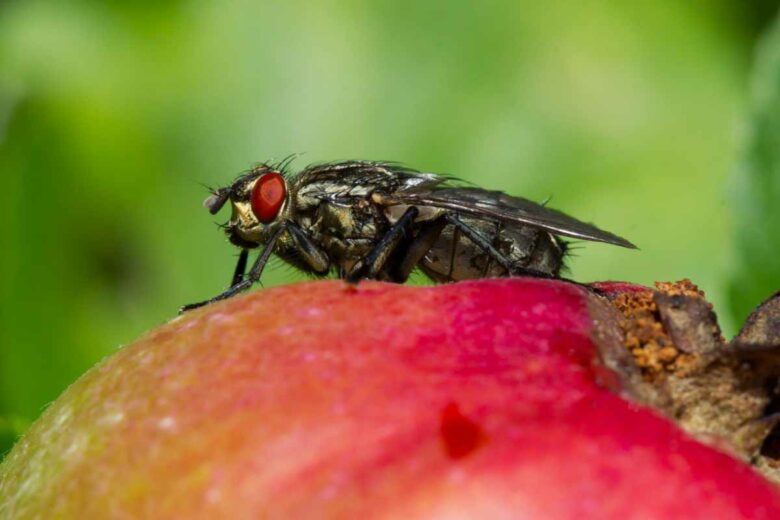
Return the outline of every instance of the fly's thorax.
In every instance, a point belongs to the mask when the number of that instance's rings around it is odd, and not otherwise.
[[[334,199],[320,199],[316,205],[304,197],[294,200],[295,215],[293,219],[329,257],[333,266],[344,272],[348,272],[356,262],[369,253],[391,226],[383,212],[383,208],[372,203],[368,197],[360,196],[351,196]]]
[[[302,223],[307,220],[310,224],[307,229],[313,238],[322,242],[323,247],[331,252],[337,257],[347,257],[358,254],[364,250],[363,244],[370,248],[370,244],[374,243],[388,227],[376,209],[360,203],[346,204],[330,202],[321,204],[312,212],[296,214],[296,221]]]
[[[415,205],[418,211],[417,217],[415,218],[415,222],[423,222],[435,220],[446,213],[446,209],[429,206],[419,206]],[[384,214],[390,224],[393,224],[404,215],[404,213],[412,206],[405,204],[395,204],[384,207]]]

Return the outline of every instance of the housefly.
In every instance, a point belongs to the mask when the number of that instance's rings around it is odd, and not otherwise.
[[[551,278],[559,277],[567,247],[561,237],[600,242],[631,248],[636,247],[625,239],[530,200],[480,188],[459,186],[450,177],[416,171],[394,163],[366,161],[349,161],[312,165],[292,177],[285,172],[289,160],[278,164],[262,164],[236,179],[230,186],[215,190],[203,205],[214,215],[229,201],[233,213],[224,227],[230,242],[241,249],[231,285],[227,290],[208,300],[182,307],[184,311],[233,296],[258,281],[272,253],[305,272],[321,277],[333,272],[352,283],[364,278],[403,283],[416,267],[436,282],[447,282],[478,278],[523,275]],[[246,274],[249,251],[258,248],[261,252]]]

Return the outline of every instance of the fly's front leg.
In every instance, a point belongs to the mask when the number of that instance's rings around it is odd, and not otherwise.
[[[228,290],[242,282],[245,275],[249,251],[246,249],[242,249],[238,259],[230,285]],[[216,300],[216,298],[205,301],[186,305],[180,309],[180,313],[205,305],[210,302]]]
[[[230,286],[234,286],[242,281],[245,274],[248,258],[248,249],[242,249],[238,259],[237,265],[236,265]]]
[[[364,278],[375,279],[382,270],[388,259],[398,246],[419,214],[419,210],[415,206],[410,206],[404,213],[371,250],[365,257],[358,261],[347,275],[346,280],[350,283],[355,283],[359,280]]]
[[[181,313],[218,301],[229,298],[250,287],[259,280],[260,276],[272,253],[276,243],[282,234],[286,229],[286,225],[281,225],[274,233],[266,244],[262,252],[255,262],[252,268],[247,276],[238,282],[234,284],[224,292],[208,300],[193,304],[183,306],[180,310]],[[239,266],[241,262],[241,257],[239,257]]]
[[[301,257],[312,270],[319,274],[326,274],[330,269],[330,261],[327,255],[316,245],[305,231],[295,222],[288,220],[286,223],[287,230],[292,239],[297,251]]]
[[[465,236],[486,253],[495,261],[505,269],[510,276],[515,274],[546,278],[552,278],[551,275],[532,269],[517,266],[508,258],[494,247],[490,240],[474,229],[463,222],[455,214],[447,214],[444,218]]]

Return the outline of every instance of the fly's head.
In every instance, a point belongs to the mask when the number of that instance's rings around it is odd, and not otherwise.
[[[232,207],[232,216],[224,227],[231,243],[244,248],[253,248],[267,241],[269,235],[285,219],[288,212],[289,198],[287,181],[280,172],[271,167],[263,165],[238,178],[231,186],[215,190],[203,204],[212,214],[216,214],[229,201]]]

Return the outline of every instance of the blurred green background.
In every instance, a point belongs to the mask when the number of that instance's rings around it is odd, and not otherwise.
[[[103,356],[174,316],[179,305],[217,294],[229,281],[235,254],[215,225],[226,216],[211,217],[201,206],[206,185],[221,186],[256,162],[302,152],[294,166],[326,160],[356,158],[391,159],[539,200],[552,196],[552,206],[629,238],[642,248],[639,252],[586,243],[571,261],[571,275],[578,280],[624,279],[644,283],[690,277],[707,292],[728,331],[733,332],[751,306],[780,286],[779,271],[746,253],[751,243],[772,242],[772,233],[745,241],[740,226],[755,230],[765,216],[751,203],[766,187],[738,180],[740,150],[750,150],[750,88],[756,44],[771,26],[777,2],[736,0],[571,1],[284,1],[62,2],[29,0],[0,2],[0,292],[0,452],[71,382]],[[735,283],[750,259],[769,273],[744,292]],[[298,280],[300,276],[278,263],[264,278],[266,286]],[[755,226],[739,221],[749,209]]]

